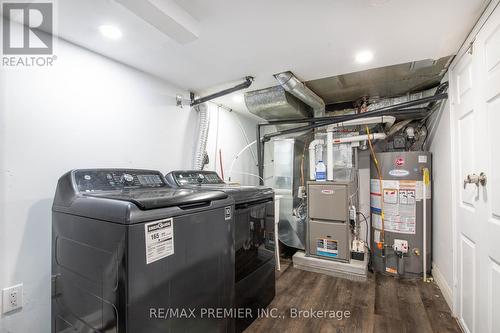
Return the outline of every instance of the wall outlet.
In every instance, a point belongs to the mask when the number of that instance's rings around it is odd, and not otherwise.
[[[6,313],[22,308],[23,296],[23,284],[19,284],[14,286],[9,287],[2,290],[2,313]]]

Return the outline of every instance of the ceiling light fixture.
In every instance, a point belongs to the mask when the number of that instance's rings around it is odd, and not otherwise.
[[[355,57],[356,61],[357,62],[363,64],[370,62],[373,58],[374,56],[373,52],[366,50],[364,51],[358,52]]]
[[[100,27],[99,25],[99,30],[102,35],[107,38],[115,40],[119,39],[122,37],[122,33],[120,29],[119,30],[116,26],[110,25],[101,25]]]

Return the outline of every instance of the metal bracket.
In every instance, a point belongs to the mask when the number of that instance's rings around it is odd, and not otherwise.
[[[251,86],[252,82],[254,81],[254,77],[250,76],[246,76],[244,82],[233,87],[211,94],[207,96],[196,99],[193,92],[190,92],[191,106],[194,106],[211,100],[216,98],[221,97],[239,90],[245,89]]]

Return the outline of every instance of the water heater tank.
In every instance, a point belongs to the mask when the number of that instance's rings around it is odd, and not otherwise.
[[[371,178],[370,187],[372,262],[375,271],[409,277],[421,276],[423,272],[423,255],[424,233],[423,222],[424,218],[423,201],[426,200],[426,251],[427,271],[430,272],[431,262],[432,207],[431,192],[431,152],[415,152],[385,152],[376,154],[381,174],[380,180],[373,158],[371,162],[370,173]],[[425,180],[424,171],[427,167],[428,176]]]

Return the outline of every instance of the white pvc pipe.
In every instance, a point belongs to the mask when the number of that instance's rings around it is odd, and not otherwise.
[[[427,262],[426,258],[427,256],[426,235],[426,228],[427,230],[426,221],[426,186],[425,181],[426,181],[425,177],[426,173],[424,168],[424,170],[422,180],[422,193],[423,199],[422,197],[423,203],[423,281],[426,282],[427,280],[426,274],[427,268]]]
[[[327,180],[329,181],[333,181],[333,135],[332,131],[327,131],[327,161],[326,165],[327,169]]]
[[[255,140],[247,145],[236,154],[231,164],[228,174],[228,180],[231,181],[231,178],[233,170],[234,165],[236,161],[242,153],[248,149],[249,148],[256,143],[256,140]]]
[[[309,146],[309,164],[310,180],[315,180],[315,172],[316,158],[316,154],[315,150],[317,145],[323,145],[324,143],[325,142],[321,139],[312,140]]]
[[[274,242],[275,246],[276,266],[277,270],[280,271],[280,267],[279,246],[279,231],[280,209],[280,200],[282,196],[280,195],[275,195],[274,208],[275,208],[274,213]]]
[[[352,136],[340,138],[333,139],[332,143],[335,144],[347,143],[368,140],[368,135],[359,135],[357,136]],[[382,133],[372,133],[371,135],[370,133],[370,138],[372,141],[375,140],[384,139],[387,137],[386,134]]]
[[[351,126],[360,125],[367,125],[372,124],[385,123],[387,127],[391,127],[394,123],[396,119],[394,116],[378,116],[376,117],[369,117],[350,120],[347,121],[334,124],[328,126],[327,130],[331,130],[335,128]]]

